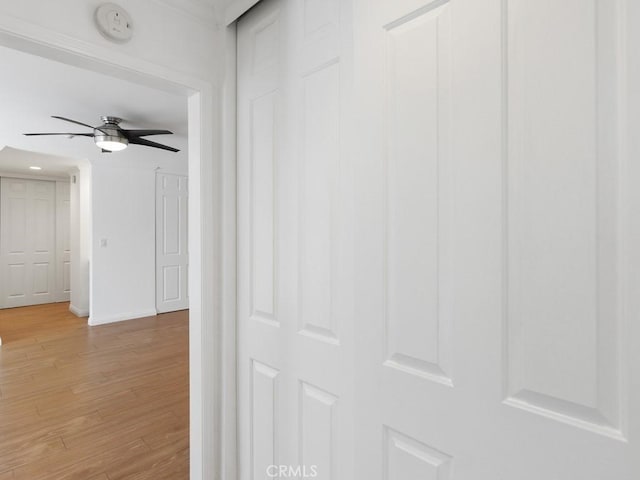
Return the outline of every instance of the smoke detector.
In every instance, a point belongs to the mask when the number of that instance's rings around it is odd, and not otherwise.
[[[128,41],[132,38],[133,28],[131,17],[122,7],[112,3],[106,3],[99,6],[95,12],[95,20],[99,31],[104,37],[112,41],[123,43]]]

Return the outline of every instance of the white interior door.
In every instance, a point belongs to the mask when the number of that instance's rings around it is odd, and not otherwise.
[[[351,244],[344,228],[348,212],[344,198],[346,175],[342,161],[344,148],[339,136],[345,101],[340,89],[348,82],[349,68],[343,53],[350,24],[347,2],[270,0],[262,3],[238,23],[239,188],[238,192],[239,278],[239,442],[241,479],[266,479],[277,473],[297,478],[314,473],[318,479],[353,478],[351,467],[352,344],[350,314],[352,263],[348,260]]]
[[[70,183],[63,181],[56,181],[56,301],[60,302],[69,301],[71,292],[71,226]]]
[[[55,182],[41,181],[2,177],[0,185],[0,264],[2,279],[2,307],[6,308],[56,302],[55,264],[56,259],[55,248]]]
[[[241,479],[282,478],[290,467],[317,467],[317,478],[346,480],[635,480],[640,478],[640,60],[634,47],[639,37],[640,3],[621,0],[265,0],[238,22],[238,222],[239,447]],[[284,465],[284,472],[267,471],[269,465]]]
[[[156,180],[156,308],[159,313],[188,309],[188,261],[187,238],[188,192],[188,180],[186,176],[162,173],[157,173]]]
[[[356,406],[363,409],[356,428],[358,478],[369,480],[398,479],[516,480],[640,479],[640,402],[637,379],[640,347],[638,333],[629,338],[630,321],[637,317],[629,298],[640,295],[637,281],[629,283],[628,268],[638,268],[640,237],[630,235],[630,212],[639,208],[638,177],[628,178],[625,114],[628,60],[640,67],[637,52],[626,58],[628,25],[636,25],[640,18],[623,9],[623,1],[435,0],[360,1],[369,12],[362,25],[358,54],[362,59],[363,119],[360,139],[368,138],[356,170],[356,327],[357,335]]]

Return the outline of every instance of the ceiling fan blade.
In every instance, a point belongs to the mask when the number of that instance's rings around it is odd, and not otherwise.
[[[129,139],[129,144],[134,144],[151,147],[157,148],[174,152],[179,152],[179,150],[174,148],[141,138],[135,137]]]
[[[55,135],[74,136],[81,136],[92,137],[95,135],[92,133],[26,133],[22,135],[28,136],[32,136],[51,135]]]
[[[129,138],[147,136],[154,135],[158,135],[173,134],[173,132],[166,130],[141,129],[129,129],[131,130],[124,129],[120,130]]]
[[[109,133],[103,130],[99,127],[94,127],[90,125],[77,121],[63,117],[59,116],[52,116],[52,118],[54,118],[69,122],[83,126],[90,128],[93,130],[97,130],[101,132],[106,135]]]
[[[52,118],[54,118],[72,123],[90,128],[93,130],[94,128],[93,126],[77,121],[67,118],[59,116],[52,116]]]

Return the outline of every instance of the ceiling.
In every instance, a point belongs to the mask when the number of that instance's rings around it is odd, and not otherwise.
[[[12,174],[38,176],[68,177],[68,173],[78,167],[81,162],[86,162],[86,160],[75,158],[52,155],[9,147],[5,146],[0,152],[0,176],[8,174]],[[32,170],[31,167],[40,167],[42,170]]]
[[[32,151],[46,155],[36,159],[44,169],[37,174],[43,175],[60,173],[60,168],[68,169],[69,158],[100,162],[111,156],[118,156],[118,160],[144,161],[182,158],[187,163],[187,102],[185,97],[153,89],[105,75],[92,72],[0,46],[0,151],[6,146],[26,151],[19,154],[9,149],[0,152],[0,171],[30,171]],[[23,132],[92,132],[87,128],[51,118],[52,114],[77,120],[90,125],[100,125],[100,115],[123,117],[122,128],[167,129],[173,131],[175,135],[154,136],[152,140],[181,149],[178,154],[157,149],[133,145],[122,152],[103,155],[89,137],[24,137]],[[47,164],[54,169],[47,171]]]

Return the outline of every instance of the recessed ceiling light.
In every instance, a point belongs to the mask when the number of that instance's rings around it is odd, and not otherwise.
[[[42,168],[43,167],[35,166],[30,166],[29,169],[34,170],[41,170]]]

